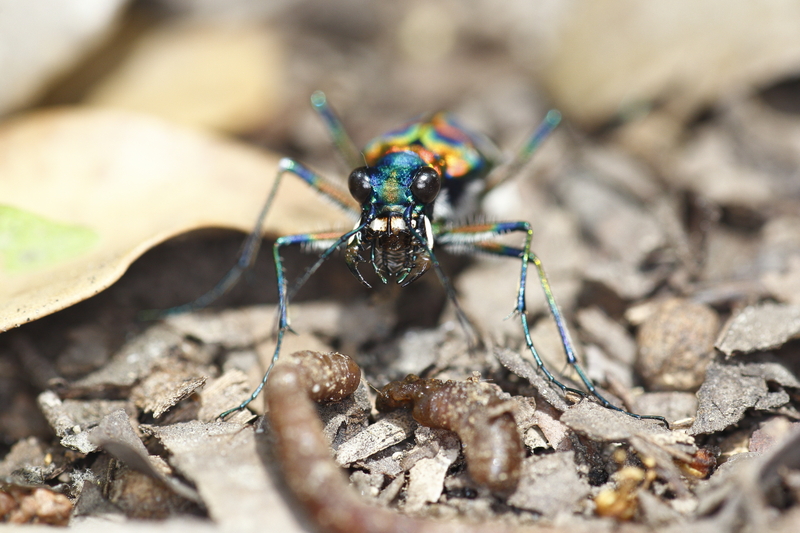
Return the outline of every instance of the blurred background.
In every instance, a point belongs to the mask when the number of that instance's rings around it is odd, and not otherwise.
[[[3,2],[0,23],[0,113],[6,116],[35,107],[59,105],[108,106],[151,113],[181,123],[237,135],[278,148],[312,149],[320,132],[308,126],[307,97],[315,88],[326,90],[357,138],[373,135],[420,112],[445,108],[458,111],[502,145],[529,131],[538,120],[543,105],[557,105],[573,126],[590,133],[616,131],[643,155],[674,143],[681,127],[744,95],[768,94],[772,105],[785,112],[792,112],[792,98],[781,84],[796,78],[800,62],[799,5],[789,0],[760,5],[714,0],[700,4],[685,0],[654,6],[624,0],[601,6],[586,0],[503,3],[502,9],[485,0],[408,2],[401,5],[344,0],[333,3],[309,1],[118,0]]]

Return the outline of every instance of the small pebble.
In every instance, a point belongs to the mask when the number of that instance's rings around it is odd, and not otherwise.
[[[650,390],[694,391],[702,384],[707,366],[714,357],[714,342],[719,329],[719,319],[715,311],[706,305],[693,302],[685,299],[677,298],[666,300],[642,323],[637,333],[638,355],[635,367]]]

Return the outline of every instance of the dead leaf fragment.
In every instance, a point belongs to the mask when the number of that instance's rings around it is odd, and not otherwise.
[[[629,365],[633,363],[636,355],[636,345],[629,332],[621,325],[609,317],[604,311],[597,307],[591,307],[579,311],[576,316],[578,324],[584,330],[591,341],[597,343],[612,359]]]
[[[523,359],[519,353],[510,350],[497,348],[494,352],[494,354],[502,365],[515,374],[529,381],[537,390],[540,395],[551,405],[559,411],[564,411],[568,409],[569,405],[564,398],[555,387],[541,375],[535,364]]]
[[[232,424],[220,422],[209,424],[194,421],[165,427],[143,427],[146,431],[156,437],[171,455],[171,463],[185,477],[194,483],[208,510],[210,517],[223,529],[234,531],[254,531],[262,529],[267,524],[279,531],[301,531],[298,519],[289,510],[264,467],[264,459],[257,449],[257,439],[252,427],[242,428],[240,424]]]
[[[366,382],[362,380],[357,390],[349,396],[339,401],[318,404],[318,411],[324,426],[323,433],[329,441],[333,450],[338,450],[339,446],[359,433],[368,425],[368,417],[372,407],[369,397],[368,388]]]
[[[124,463],[126,467],[143,475],[146,479],[128,476],[111,489],[117,491],[118,499],[128,501],[131,510],[128,514],[132,516],[145,517],[162,516],[167,510],[161,499],[176,500],[169,503],[179,507],[185,506],[184,500],[201,504],[200,496],[192,488],[185,485],[176,479],[167,475],[164,471],[170,469],[164,464],[159,462],[161,458],[151,458],[146,448],[134,430],[126,413],[121,409],[103,418],[90,436],[90,441],[98,447]],[[148,499],[153,504],[148,511],[151,514],[138,514],[132,509],[146,504]],[[163,493],[160,498],[146,496],[146,491],[154,491]],[[178,495],[179,499],[171,498]]]
[[[46,466],[44,445],[36,437],[31,437],[16,442],[0,463],[0,478],[10,479],[10,477],[14,471],[24,468],[39,468]]]
[[[680,471],[672,459],[681,457],[688,459],[688,454],[696,451],[691,438],[679,432],[672,432],[659,423],[651,420],[638,420],[626,414],[608,409],[588,400],[584,400],[562,415],[561,421],[572,429],[593,439],[609,442],[627,442],[643,457],[652,459],[659,473],[679,495],[689,494],[681,478]]]
[[[77,389],[91,389],[117,387],[130,387],[140,380],[148,377],[154,368],[160,364],[168,366],[173,355],[181,352],[180,348],[183,343],[183,338],[170,329],[160,324],[149,328],[143,333],[124,345],[120,349],[105,366],[77,381],[72,386]]]
[[[729,205],[746,206],[753,209],[761,208],[770,201],[773,192],[769,175],[758,169],[750,168],[742,163],[740,152],[727,136],[726,132],[720,128],[705,128],[683,152],[675,174],[677,181],[688,189],[721,205]]]
[[[266,338],[275,329],[276,306],[259,305],[240,309],[228,309],[212,313],[184,313],[166,317],[164,321],[170,327],[184,336],[190,336],[206,344],[218,344],[226,348],[236,348],[253,345],[259,339]]]
[[[38,398],[38,402],[40,409],[63,446],[85,453],[95,452],[98,447],[92,435],[98,431],[98,424],[107,417],[119,412],[129,406],[128,401],[98,400],[81,401],[77,400],[68,400],[62,401],[53,391],[43,391]]]
[[[771,392],[768,382],[785,387],[800,388],[800,381],[783,366],[777,363],[768,363],[726,364],[714,362],[708,368],[705,381],[697,393],[699,404],[696,420],[688,433],[692,435],[711,433],[722,430],[740,421],[743,417],[747,409],[767,410],[779,408],[791,401],[788,393],[781,388],[775,392]]]
[[[798,444],[800,440],[800,431],[795,428],[790,431],[775,445],[763,455],[747,452],[736,455],[721,465],[711,478],[705,489],[700,492],[697,512],[700,516],[714,513],[721,519],[714,531],[735,530],[734,521],[739,524],[744,517],[757,531],[794,531],[797,526],[797,514],[791,512],[784,515],[776,527],[776,517],[775,508],[786,504],[786,480],[794,474],[800,466],[800,456]]]
[[[748,353],[779,347],[787,341],[800,335],[800,306],[782,304],[765,303],[755,306],[749,306],[732,318],[724,328],[716,343],[716,347],[729,357],[735,352]]]
[[[698,402],[695,393],[679,392],[655,392],[651,393],[644,393],[634,398],[634,407],[633,412],[644,414],[657,414],[665,417],[672,424],[677,421],[684,420],[694,417],[697,411]]]
[[[339,447],[335,457],[336,462],[340,465],[346,465],[368,457],[404,440],[412,435],[413,429],[416,424],[405,412],[399,411],[387,415],[376,423],[369,426]]]
[[[192,376],[182,373],[160,369],[151,374],[138,386],[132,392],[131,397],[135,404],[146,413],[151,413],[155,419],[159,418],[174,405],[190,396],[207,382],[207,376]]]
[[[791,422],[787,419],[783,417],[775,417],[764,422],[760,426],[751,436],[749,446],[749,452],[764,453],[768,451],[793,431],[797,431],[800,427],[800,423],[796,422]]]
[[[448,470],[458,457],[461,450],[461,444],[453,432],[442,430],[432,430],[421,426],[417,431],[417,441],[423,441],[424,439],[436,441],[434,456],[420,459],[410,468],[408,484],[406,490],[406,499],[405,510],[409,512],[422,510],[426,503],[437,502],[443,491],[445,476]]]
[[[645,204],[633,200],[599,177],[584,173],[558,182],[557,193],[564,202],[577,216],[583,229],[591,235],[615,259],[629,265],[638,265],[649,253],[665,244],[665,236],[661,225]]]
[[[200,393],[201,406],[197,413],[197,420],[204,422],[213,422],[223,412],[247,399],[251,392],[247,375],[238,369],[232,369],[215,379],[210,380],[207,385]],[[231,414],[225,420],[230,423],[244,424],[250,421],[254,416],[248,409]]]
[[[509,498],[508,503],[513,506],[538,512],[548,517],[552,517],[559,513],[571,510],[576,506],[578,502],[588,495],[590,488],[588,482],[579,476],[575,467],[574,451],[565,451],[542,456],[533,456],[525,459],[523,466],[523,473],[517,491]]]
[[[638,420],[623,413],[605,408],[590,400],[584,400],[567,410],[562,416],[560,421],[572,429],[588,436],[593,439],[610,442],[618,442],[625,441],[635,436],[649,436],[661,434],[669,434],[669,430],[665,429],[663,425],[651,420]]]
[[[793,256],[788,260],[788,264],[785,272],[778,272],[772,271],[765,273],[761,280],[765,287],[769,290],[773,297],[786,303],[800,305],[800,256]]]

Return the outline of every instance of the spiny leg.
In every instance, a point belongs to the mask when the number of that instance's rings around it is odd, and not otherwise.
[[[417,240],[425,246],[427,254],[440,282],[444,288],[448,299],[453,305],[460,324],[466,335],[470,349],[477,345],[477,337],[475,330],[466,314],[461,307],[456,296],[456,293],[448,277],[442,268],[437,258],[432,249],[432,243],[427,242],[427,238],[415,227],[411,223],[410,215],[406,213],[405,217],[407,227],[410,228]],[[410,283],[413,279],[403,284],[404,286]],[[436,242],[436,237],[433,242]]]
[[[516,222],[514,223],[498,223],[474,225],[457,227],[443,233],[436,240],[446,248],[450,245],[462,252],[466,249],[471,249],[483,251],[481,245],[494,245],[495,243],[474,242],[481,241],[506,233],[518,231],[526,231],[526,247],[529,247],[529,242],[532,237],[532,231],[529,224],[525,222]],[[520,318],[525,339],[526,345],[534,358],[537,365],[549,380],[563,391],[568,391],[584,396],[584,392],[567,386],[562,383],[548,370],[533,343],[530,334],[526,311],[526,300],[525,296],[527,275],[527,260],[522,265],[522,267],[516,307],[514,311]],[[571,348],[568,353],[572,353]]]
[[[526,313],[526,303],[527,263],[534,263],[550,312],[556,323],[568,363],[574,369],[587,389],[604,407],[621,412],[638,419],[649,419],[659,421],[670,427],[664,417],[655,415],[639,415],[616,406],[610,402],[599,392],[580,366],[565,322],[551,289],[541,261],[530,249],[533,232],[528,222],[507,222],[504,223],[483,224],[459,227],[444,233],[437,239],[445,246],[452,246],[493,255],[520,258],[522,262],[519,288],[515,312],[519,315],[526,343],[538,366],[548,379],[563,390],[585,395],[583,392],[566,386],[558,381],[546,368],[531,339]],[[483,242],[487,239],[511,232],[526,232],[524,248],[513,247],[494,242]]]
[[[328,103],[326,96],[322,91],[317,91],[312,94],[311,99],[312,106],[320,115],[324,121],[330,136],[339,152],[350,169],[364,165],[364,161],[361,153],[348,135],[343,125],[336,114]]]
[[[244,273],[251,269],[254,264],[261,245],[264,223],[273,203],[283,176],[287,173],[295,175],[311,186],[315,190],[345,211],[357,216],[352,200],[349,194],[299,163],[289,158],[282,158],[279,163],[279,169],[267,198],[261,209],[253,229],[246,239],[236,263],[213,288],[190,303],[163,310],[148,310],[140,313],[140,318],[144,320],[152,320],[178,314],[200,310],[208,306],[231,290],[238,282]]]
[[[499,167],[489,175],[484,192],[485,193],[495,188],[517,174],[522,167],[530,160],[532,156],[541,144],[561,122],[561,113],[554,109],[548,112],[544,119],[511,161],[504,165]]]
[[[238,406],[225,411],[217,417],[223,419],[232,413],[245,409],[247,405],[256,399],[266,384],[269,376],[279,356],[285,332],[291,330],[288,319],[289,296],[287,292],[287,283],[280,251],[283,246],[310,244],[331,240],[332,232],[301,234],[281,237],[277,239],[273,247],[273,258],[276,266],[279,302],[278,307],[279,316],[276,344],[272,358],[268,367],[259,384],[250,396]],[[353,235],[366,228],[367,222],[342,235],[337,235],[336,241],[325,249],[313,265],[309,267],[294,286],[293,293],[303,284],[336,249],[346,242]]]

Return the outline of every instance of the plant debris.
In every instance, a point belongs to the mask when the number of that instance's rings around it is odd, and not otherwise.
[[[800,381],[784,366],[775,362],[753,363],[712,363],[707,370],[706,379],[697,394],[699,403],[697,417],[690,431],[691,434],[711,433],[722,430],[739,422],[748,409],[780,412],[780,408],[788,405],[791,399],[784,387],[800,388]],[[795,408],[789,406],[788,415],[797,413]]]
[[[0,316],[0,335],[0,506],[4,522],[66,525],[79,530],[228,531],[376,530],[725,533],[800,530],[800,468],[797,427],[800,422],[800,127],[797,6],[729,6],[715,27],[699,24],[721,6],[676,1],[657,13],[648,7],[599,8],[585,0],[550,6],[511,0],[499,11],[494,2],[447,3],[206,2],[158,1],[62,9],[58,17],[28,9],[0,10],[0,48],[15,50],[14,64],[41,71],[36,90],[8,97],[30,79],[0,84],[0,108],[15,111],[0,123]],[[295,159],[333,182],[353,169],[337,167],[325,129],[308,108],[308,95],[323,89],[358,146],[424,112],[451,110],[466,127],[494,139],[508,158],[553,106],[564,120],[527,166],[485,195],[479,211],[458,222],[526,221],[582,368],[609,402],[634,414],[664,416],[669,426],[619,413],[549,381],[531,357],[514,310],[520,279],[520,259],[448,255],[438,246],[437,258],[476,334],[470,343],[437,276],[431,272],[404,288],[391,284],[366,291],[335,253],[292,295],[291,324],[274,377],[294,382],[266,404],[272,385],[246,409],[219,421],[218,415],[245,400],[261,380],[275,348],[277,278],[270,250],[278,236],[353,228],[351,220],[288,174],[267,217],[259,258],[237,286],[206,310],[141,321],[204,294],[229,271],[278,171],[278,154]],[[467,434],[421,425],[408,411],[379,412],[376,391],[411,374],[438,385],[468,421],[500,412],[503,432]],[[581,378],[569,364],[537,276],[528,270],[526,306],[531,338],[547,368],[569,389],[584,390]],[[309,397],[340,381],[297,369],[333,350],[350,355],[359,367],[336,402],[310,403]],[[514,452],[513,485],[484,484],[474,470],[474,449],[510,450]],[[286,249],[283,258],[288,288],[313,264],[319,251]],[[500,400],[471,412],[456,391],[475,384]],[[58,48],[66,54],[58,68],[39,69],[40,52]],[[96,36],[91,55],[80,55],[86,35]],[[522,235],[506,235],[499,244],[517,248]]]
[[[519,480],[523,448],[514,417],[515,402],[502,398],[498,389],[492,385],[475,380],[466,382],[425,380],[411,374],[400,382],[392,382],[381,388],[375,407],[380,411],[387,411],[405,407],[412,407],[412,415],[417,422],[428,427],[451,430],[456,433],[464,446],[465,457],[471,477],[479,484],[501,494],[513,492]]]
[[[539,513],[546,517],[552,518],[560,514],[569,515],[580,509],[580,503],[590,492],[590,486],[586,479],[579,474],[575,467],[574,451],[565,451],[542,456],[534,456],[526,459],[523,464],[520,487],[508,498],[509,505]]]
[[[770,350],[781,346],[790,339],[800,337],[800,306],[769,303],[765,303],[757,306],[749,306],[733,317],[725,327],[716,343],[716,347],[729,357],[735,353],[751,353],[757,351]]]

